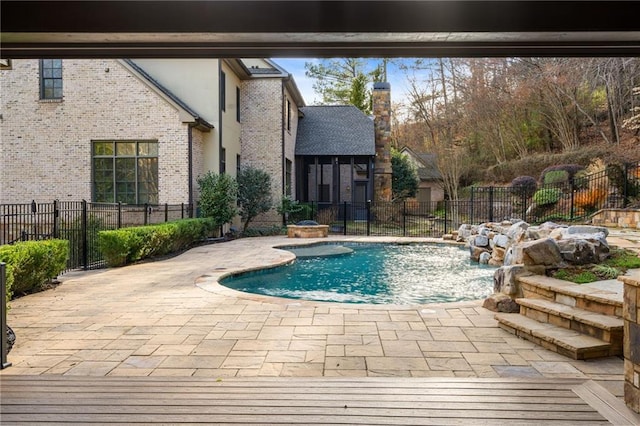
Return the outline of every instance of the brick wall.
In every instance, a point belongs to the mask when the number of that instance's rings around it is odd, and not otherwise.
[[[159,144],[159,202],[164,203],[178,203],[186,201],[188,189],[187,146],[188,125],[181,123],[176,110],[115,60],[63,60],[63,101],[39,101],[39,60],[12,60],[12,69],[0,71],[0,83],[2,88],[0,132],[2,147],[0,170],[1,188],[0,203],[18,203],[36,201],[91,199],[91,140],[157,140]]]
[[[243,81],[241,89],[241,115],[242,119],[241,140],[241,147],[242,167],[250,166],[266,171],[271,177],[272,198],[275,205],[280,202],[283,193],[282,182],[283,168],[282,153],[283,107],[282,86],[282,79],[263,78]],[[258,217],[250,226],[266,226],[282,224],[282,218],[274,208],[269,212]]]

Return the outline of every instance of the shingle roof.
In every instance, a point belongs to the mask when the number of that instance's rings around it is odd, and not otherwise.
[[[298,122],[296,145],[296,155],[365,155],[370,156],[375,154],[374,121],[355,107],[350,106],[314,106],[304,107],[300,109],[304,116]]]
[[[435,154],[417,154],[420,159],[425,167],[418,167],[418,173],[420,180],[440,180],[442,177],[437,166],[437,159]]]

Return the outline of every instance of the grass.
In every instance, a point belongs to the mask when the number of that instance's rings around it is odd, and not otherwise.
[[[629,269],[640,268],[640,257],[632,251],[623,249],[615,249],[610,251],[610,257],[601,264],[581,267],[575,267],[560,269],[550,275],[555,278],[581,284],[603,280],[614,279],[623,274]]]

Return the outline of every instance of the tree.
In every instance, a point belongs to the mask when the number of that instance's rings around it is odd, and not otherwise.
[[[240,210],[240,215],[243,221],[243,232],[247,230],[249,223],[257,216],[270,210],[273,204],[271,193],[271,178],[269,174],[262,170],[251,167],[248,167],[240,171],[237,177],[238,187],[238,203]]]
[[[213,218],[215,222],[216,226],[221,226],[231,221],[237,213],[234,203],[237,193],[237,184],[234,178],[226,174],[217,175],[210,171],[202,176],[198,177],[197,182],[199,186],[200,194],[199,206],[201,216]]]
[[[324,104],[349,104],[355,106],[367,115],[371,115],[371,94],[370,83],[378,81],[385,75],[387,60],[383,60],[383,66],[377,66],[373,68],[367,68],[368,62],[361,58],[342,58],[338,59],[327,59],[317,63],[305,62],[306,76],[314,79],[313,90],[320,95]]]
[[[421,82],[415,78],[409,80],[409,106],[414,115],[416,121],[424,127],[424,149],[435,154],[437,167],[442,177],[442,182],[446,193],[451,200],[457,200],[460,181],[461,177],[469,165],[468,154],[465,144],[464,135],[468,131],[465,126],[464,115],[457,109],[463,107],[452,90],[453,84],[446,84],[448,75],[453,81],[456,74],[452,65],[448,73],[444,71],[444,64],[442,60],[438,60],[437,65],[434,69],[425,69],[428,73],[427,79]],[[417,62],[416,68],[423,65]]]
[[[416,195],[418,187],[418,178],[416,170],[409,160],[409,158],[397,150],[392,148],[392,156],[391,160],[392,168],[392,192],[394,200],[403,200]]]

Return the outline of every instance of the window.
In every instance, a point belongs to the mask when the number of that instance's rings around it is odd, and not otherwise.
[[[226,111],[226,77],[225,73],[221,71],[220,74],[220,107],[222,111]]]
[[[291,131],[291,102],[287,99],[286,105],[287,105],[286,117],[287,123],[287,130]]]
[[[285,194],[291,196],[292,194],[292,161],[288,159],[286,159],[285,172]]]
[[[240,88],[236,87],[236,118],[237,122],[240,122],[241,121],[240,116]]]
[[[98,202],[120,202],[130,204],[158,204],[158,141],[93,141],[92,147],[93,151],[93,201]]]
[[[40,62],[40,99],[62,99],[62,59],[42,59]]]
[[[226,150],[225,148],[221,148],[220,161],[220,174],[222,174],[226,173]]]

